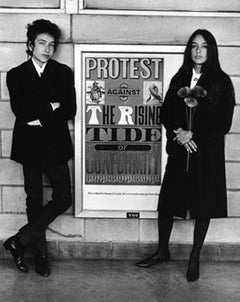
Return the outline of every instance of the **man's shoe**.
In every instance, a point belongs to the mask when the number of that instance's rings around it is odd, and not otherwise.
[[[151,256],[144,259],[136,263],[137,266],[147,268],[159,263],[168,262],[170,259],[170,255],[169,251],[164,252],[162,251],[158,251],[151,255]]]
[[[14,257],[14,261],[16,265],[17,268],[21,271],[26,273],[28,272],[28,268],[24,261],[24,258],[22,257]]]
[[[44,277],[48,277],[50,274],[50,270],[48,262],[48,258],[46,254],[42,255],[36,255],[35,258],[35,269],[36,273]]]
[[[187,279],[189,282],[193,282],[197,280],[198,279],[200,274],[199,273],[199,259],[197,259],[194,261],[190,259],[188,265],[188,269],[186,275]]]
[[[3,244],[5,249],[10,251],[14,259],[16,266],[20,271],[24,272],[28,272],[28,268],[24,261],[23,254],[24,256],[24,249],[23,247],[16,236],[13,236],[9,238]]]

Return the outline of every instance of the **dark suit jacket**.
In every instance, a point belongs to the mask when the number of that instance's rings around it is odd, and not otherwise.
[[[31,59],[22,64],[10,70],[7,74],[7,85],[9,90],[11,107],[16,119],[13,132],[11,159],[22,164],[35,165],[46,165],[51,166],[63,163],[69,160],[73,154],[72,144],[67,121],[73,118],[76,112],[76,100],[73,75],[72,70],[67,66],[56,61],[52,60],[48,61],[41,79],[38,75]],[[43,126],[30,126],[26,123],[39,119]],[[49,102],[60,102],[60,107],[54,111]]]

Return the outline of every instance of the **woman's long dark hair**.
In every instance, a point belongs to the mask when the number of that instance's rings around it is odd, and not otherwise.
[[[207,43],[207,58],[206,62],[202,66],[202,77],[207,78],[208,87],[205,87],[209,93],[208,95],[210,100],[215,103],[217,102],[220,94],[221,86],[222,79],[226,79],[230,86],[233,93],[233,89],[231,81],[228,75],[222,70],[220,65],[217,45],[215,37],[206,29],[198,29],[193,32],[188,41],[185,49],[183,63],[182,65],[174,77],[171,85],[175,86],[177,82],[181,86],[181,78],[184,78],[184,75],[191,74],[192,70],[194,66],[194,61],[193,63],[191,53],[192,47],[192,43],[194,39],[197,35],[201,35]]]
[[[220,66],[219,59],[218,50],[216,41],[214,37],[208,30],[202,29],[198,29],[191,35],[187,43],[186,48],[184,54],[184,59],[182,67],[185,69],[192,69],[194,65],[194,63],[191,56],[192,43],[194,39],[197,35],[201,35],[203,37],[207,44],[207,61],[203,64],[202,69],[202,73],[210,75],[210,79],[213,74],[215,75],[222,72],[222,70]]]

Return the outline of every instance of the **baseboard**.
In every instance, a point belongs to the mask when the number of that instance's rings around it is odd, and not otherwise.
[[[156,243],[113,242],[79,242],[57,241],[48,241],[49,255],[52,259],[89,259],[128,260],[135,260],[150,255],[158,248]],[[240,261],[240,245],[231,243],[211,244],[206,243],[203,248],[201,255],[201,260],[220,261]],[[189,258],[192,246],[191,244],[178,244],[174,243],[169,245],[172,260],[185,260]],[[1,244],[0,251],[0,258],[7,258],[11,257],[10,253],[4,250],[1,240],[0,243]],[[27,256],[33,255],[28,251]]]

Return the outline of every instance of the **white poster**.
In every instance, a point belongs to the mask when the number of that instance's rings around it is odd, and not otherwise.
[[[182,61],[182,49],[174,48],[151,47],[141,46],[115,46],[78,45],[75,49],[75,68],[78,110],[75,125],[75,182],[76,216],[95,217],[124,217],[128,218],[155,217],[161,183],[166,161],[165,146],[160,114],[165,93],[172,75],[176,72]],[[168,53],[174,49],[174,54]]]

